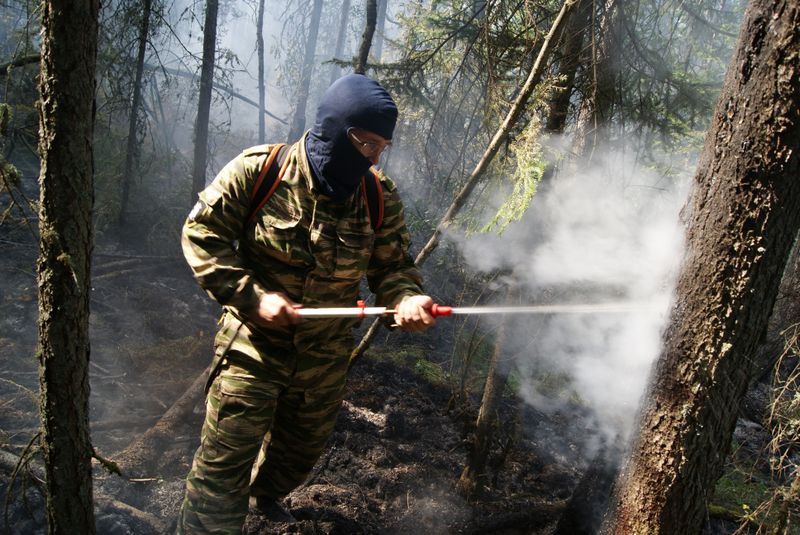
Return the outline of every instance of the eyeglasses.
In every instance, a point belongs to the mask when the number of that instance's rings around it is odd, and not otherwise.
[[[351,128],[346,131],[351,140],[359,147],[359,150],[364,157],[368,158],[372,158],[380,155],[387,147],[391,146],[391,142],[380,143],[371,141],[363,141],[357,137],[353,131],[355,129]]]

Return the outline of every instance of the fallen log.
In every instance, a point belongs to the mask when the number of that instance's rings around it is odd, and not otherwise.
[[[201,373],[187,389],[152,427],[120,452],[113,457],[126,476],[140,476],[152,461],[158,458],[163,449],[172,443],[176,435],[175,428],[184,423],[191,417],[195,405],[203,399],[207,373]]]

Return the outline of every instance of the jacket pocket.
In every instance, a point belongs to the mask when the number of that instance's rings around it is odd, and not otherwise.
[[[312,229],[310,235],[311,248],[318,268],[331,278],[345,280],[360,280],[366,271],[371,254],[374,235],[370,233],[358,232],[346,227],[337,228],[332,225],[322,224]]]
[[[300,228],[298,220],[289,220],[271,217],[264,217],[255,225],[253,240],[258,254],[265,254],[281,262],[294,265],[308,261],[308,255],[302,254],[306,247],[302,242],[304,234]]]

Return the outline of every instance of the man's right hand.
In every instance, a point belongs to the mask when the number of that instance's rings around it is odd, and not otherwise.
[[[262,326],[286,326],[300,323],[301,317],[296,310],[297,304],[292,301],[285,295],[279,292],[267,292],[261,299],[258,307],[252,317],[255,323]]]

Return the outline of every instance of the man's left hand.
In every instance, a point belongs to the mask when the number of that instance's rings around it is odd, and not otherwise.
[[[426,295],[418,295],[404,298],[397,306],[394,318],[395,323],[400,329],[410,332],[421,332],[426,330],[435,324],[436,320],[430,312],[433,305],[433,301],[431,297]]]

